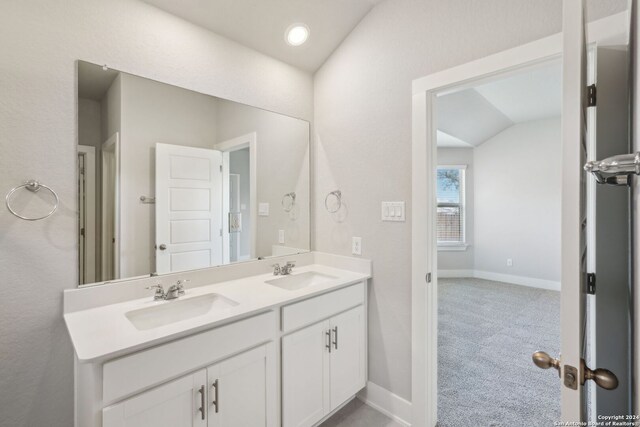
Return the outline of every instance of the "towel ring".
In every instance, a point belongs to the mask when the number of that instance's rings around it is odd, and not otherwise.
[[[295,192],[291,192],[286,194],[285,194],[282,199],[281,204],[285,212],[289,212],[292,210],[295,203],[296,198],[296,194]]]
[[[10,213],[19,218],[28,221],[36,221],[44,219],[49,217],[57,210],[59,203],[59,198],[56,192],[48,186],[39,182],[35,180],[29,180],[23,184],[15,187],[10,190],[7,194],[5,198],[6,206]],[[11,207],[10,200],[11,196],[18,190],[24,188],[34,193],[38,192],[41,188],[45,188],[53,195],[55,199],[55,203],[53,208],[46,214],[40,217],[30,218],[32,217],[26,217],[19,214]]]
[[[342,205],[341,195],[341,191],[340,190],[336,190],[331,192],[326,196],[325,201],[325,206],[326,210],[330,213],[335,213],[339,211]],[[334,199],[335,197],[335,205],[336,205],[335,209],[331,209],[329,206],[329,199],[333,197]]]

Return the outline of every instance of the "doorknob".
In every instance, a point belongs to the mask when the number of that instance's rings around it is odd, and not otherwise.
[[[558,372],[559,377],[560,375],[561,368],[560,365],[560,360],[552,357],[545,352],[541,351],[535,351],[532,356],[533,363],[540,368],[543,369],[555,368]]]
[[[159,244],[159,249],[162,250],[166,250],[167,247],[166,244],[161,244],[160,246]]]
[[[593,370],[586,366],[583,358],[581,362],[583,375],[582,379],[581,384],[584,384],[586,380],[592,380],[600,387],[607,390],[613,390],[617,388],[619,383],[617,377],[614,373],[609,370],[602,368],[598,368]]]
[[[607,369],[599,368],[593,370],[586,366],[583,358],[581,361],[581,384],[583,385],[588,380],[593,380],[598,386],[607,390],[612,390],[618,388],[618,380],[615,374]],[[559,376],[561,375],[561,364],[559,359],[553,358],[543,351],[538,351],[532,354],[532,359],[535,365],[543,369],[555,368],[558,372]],[[571,366],[565,365],[565,386],[572,388],[577,388],[576,382],[577,370]]]

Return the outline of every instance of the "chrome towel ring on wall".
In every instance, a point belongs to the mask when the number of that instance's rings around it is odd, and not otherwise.
[[[327,194],[325,201],[325,206],[326,210],[330,213],[335,213],[339,211],[342,206],[342,196],[340,190],[336,190]]]
[[[48,186],[39,182],[36,180],[28,180],[23,184],[12,188],[7,194],[5,198],[6,206],[10,213],[19,218],[28,221],[35,221],[44,219],[49,217],[57,210],[59,203],[59,198],[56,192]],[[39,190],[43,188],[49,191],[54,196],[55,200],[53,208],[45,215],[38,217],[28,217],[21,215],[14,210],[11,205],[11,196],[18,190],[24,188],[34,193],[38,192]]]
[[[285,212],[290,212],[293,208],[295,204],[296,197],[296,193],[295,192],[291,192],[286,194],[285,194],[282,199],[281,204]]]

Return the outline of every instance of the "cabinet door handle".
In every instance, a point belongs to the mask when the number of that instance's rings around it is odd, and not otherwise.
[[[203,384],[198,391],[200,395],[200,407],[197,411],[201,412],[201,419],[205,421],[205,404],[206,406],[205,399],[205,387]]]
[[[328,341],[326,345],[325,346],[328,350],[329,353],[331,353],[331,329],[330,329],[326,331],[325,334],[327,337]]]
[[[334,346],[336,351],[338,348],[338,326],[336,326],[333,328],[334,336],[333,344]]]
[[[219,380],[217,379],[212,383],[212,387],[214,390],[214,400],[212,401],[212,405],[213,405],[215,409],[215,413],[219,413],[219,400],[218,396],[219,390]]]

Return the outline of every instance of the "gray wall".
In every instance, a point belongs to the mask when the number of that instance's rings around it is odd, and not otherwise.
[[[242,221],[242,232],[239,233],[239,252],[241,258],[250,258],[251,240],[251,216],[252,208],[250,198],[250,185],[251,181],[250,172],[250,148],[240,149],[229,153],[229,165],[230,173],[238,174],[240,182],[240,198]],[[243,205],[246,209],[242,209]]]
[[[475,183],[474,177],[475,169],[473,157],[475,151],[471,148],[438,148],[437,152],[438,160],[438,165],[468,165],[465,174],[465,230],[466,242],[469,246],[463,251],[438,249],[438,253],[437,266],[438,270],[472,270],[474,267],[474,252],[475,248],[474,239],[474,219],[475,193],[474,189]]]
[[[238,104],[220,100],[218,104],[218,143],[250,133],[256,132],[257,184],[257,203],[268,202],[270,206],[269,216],[257,216],[256,245],[256,255],[261,256],[269,256],[272,252],[272,245],[278,244],[278,230],[285,230],[285,246],[299,248],[306,250],[310,248],[310,174],[309,155],[310,145],[309,126],[307,122]],[[295,219],[281,208],[282,195],[296,191]]]
[[[561,122],[559,118],[554,118],[517,124],[505,130],[474,149],[475,185],[473,190],[475,197],[475,253],[474,270],[560,282],[560,271],[561,169]],[[506,263],[507,258],[511,258],[514,264],[509,267]]]
[[[39,179],[56,190],[61,198],[60,209],[51,219],[38,222],[26,222],[13,217],[4,209],[0,210],[0,277],[12,287],[0,301],[0,409],[0,427],[68,427],[73,425],[73,353],[62,317],[62,291],[77,285],[76,153],[77,123],[76,60],[81,59],[137,74],[161,81],[310,120],[312,116],[312,78],[309,74],[260,54],[138,1],[130,0],[71,0],[60,2],[41,0],[9,0],[0,2],[0,91],[2,98],[0,105],[0,182],[4,191],[30,177]]]
[[[155,254],[155,204],[140,203],[139,196],[155,197],[155,143],[160,143],[212,149],[216,142],[215,137],[217,130],[217,98],[181,88],[132,75],[121,73],[121,174],[122,180],[120,200],[121,217],[120,278],[140,276],[156,271]]]
[[[350,254],[352,236],[362,236],[363,257],[374,260],[375,272],[370,291],[369,320],[369,377],[371,381],[407,399],[411,399],[411,288],[410,284],[411,216],[411,83],[414,79],[561,31],[562,2],[555,0],[494,0],[484,1],[386,0],[375,7],[350,34],[314,76],[314,129],[315,249],[342,254]],[[384,200],[407,200],[407,223],[384,223],[380,221],[380,203]],[[344,222],[335,222],[324,208],[324,196],[338,187],[341,191],[350,213]],[[595,19],[626,9],[626,0],[590,1],[590,18]]]

